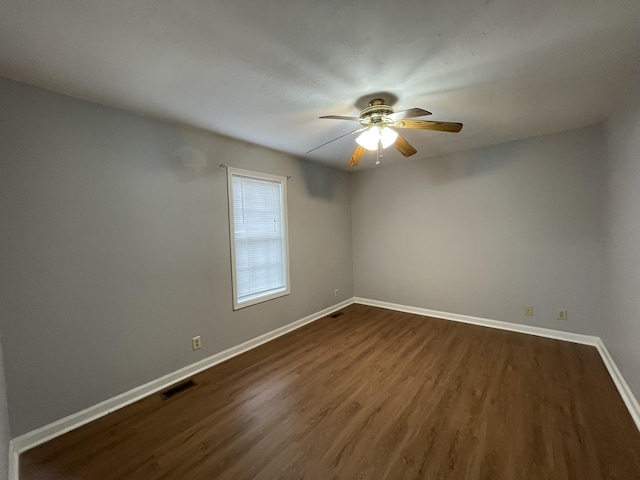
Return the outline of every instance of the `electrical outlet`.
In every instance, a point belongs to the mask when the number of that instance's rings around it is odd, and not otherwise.
[[[335,297],[338,297],[339,291],[338,289],[335,289],[334,294]]]
[[[531,305],[525,305],[524,308],[524,315],[527,316],[533,316],[533,306]]]
[[[196,350],[201,348],[201,337],[199,336],[197,336],[192,338],[192,346],[193,350]]]
[[[566,309],[562,309],[558,311],[557,319],[560,320],[564,321],[567,320],[567,311]]]

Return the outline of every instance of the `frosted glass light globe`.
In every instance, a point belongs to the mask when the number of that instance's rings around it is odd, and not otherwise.
[[[396,140],[398,136],[398,133],[388,127],[384,127],[380,132],[380,140],[384,149],[392,145]]]
[[[356,142],[363,147],[368,150],[376,150],[380,139],[380,131],[378,127],[370,127],[359,135],[356,139]]]

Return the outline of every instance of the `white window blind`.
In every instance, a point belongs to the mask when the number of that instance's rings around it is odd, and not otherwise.
[[[286,178],[233,169],[229,168],[229,185],[230,225],[232,249],[232,262],[234,289],[234,309],[240,308],[284,295],[289,293],[286,202]]]

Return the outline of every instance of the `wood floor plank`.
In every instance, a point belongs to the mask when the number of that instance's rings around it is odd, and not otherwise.
[[[163,402],[156,394],[28,451],[21,456],[21,480],[123,480],[298,479],[339,480],[354,479],[603,480],[640,479],[640,435],[595,348],[566,342],[352,304],[339,319],[324,318],[194,376],[197,386]]]

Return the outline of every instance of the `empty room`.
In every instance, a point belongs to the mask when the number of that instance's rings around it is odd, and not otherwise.
[[[241,0],[129,1],[65,0],[50,2],[0,0],[0,480],[378,480],[640,480],[640,3],[636,0],[336,1]]]

